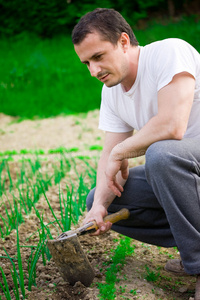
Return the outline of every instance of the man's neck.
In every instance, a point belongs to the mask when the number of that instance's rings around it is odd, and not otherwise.
[[[128,75],[127,78],[124,79],[122,83],[121,83],[125,92],[128,92],[131,88],[135,82],[137,75],[139,59],[140,52],[140,48],[137,46],[135,46],[130,48],[130,55],[129,53],[130,61],[130,70]]]

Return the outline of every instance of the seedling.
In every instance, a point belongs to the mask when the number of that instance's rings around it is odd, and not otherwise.
[[[132,289],[131,291],[130,289],[130,293],[133,295],[137,295],[137,293],[136,289]]]
[[[77,224],[80,216],[86,208],[86,197],[88,192],[95,183],[96,175],[96,169],[91,166],[85,157],[78,158],[83,163],[84,161],[84,175],[79,173],[77,168],[75,159],[69,160],[63,154],[51,167],[51,176],[44,166],[38,156],[34,161],[30,159],[22,159],[18,164],[20,168],[14,175],[10,171],[10,167],[6,158],[0,163],[0,171],[1,195],[4,195],[5,202],[1,203],[0,208],[2,213],[0,217],[1,224],[0,229],[0,233],[2,238],[9,234],[13,229],[17,229],[17,258],[11,258],[6,249],[4,249],[6,256],[3,257],[9,259],[11,266],[10,270],[12,278],[12,289],[8,283],[2,267],[1,268],[2,280],[0,288],[7,299],[13,298],[13,293],[16,300],[21,297],[25,298],[25,278],[29,279],[27,289],[31,290],[32,286],[36,284],[36,278],[37,274],[36,269],[39,258],[41,258],[44,265],[46,265],[46,261],[50,260],[51,256],[46,245],[46,238],[52,238],[50,226],[54,226],[56,230],[65,231],[70,230],[71,223]],[[23,267],[20,249],[18,227],[24,220],[24,215],[29,215],[31,211],[34,211],[40,222],[40,228],[36,231],[39,235],[39,241],[37,245],[29,246],[31,252],[27,264],[27,270],[24,270]],[[55,213],[47,196],[46,193],[53,180],[57,185],[71,169],[72,163],[77,176],[76,185],[71,182],[66,187],[67,194],[59,186],[59,192],[60,214]],[[36,203],[39,201],[41,194],[43,194],[54,220],[48,223],[44,222],[43,215],[36,207]],[[15,263],[19,266],[17,271]],[[11,192],[7,195],[7,189]]]
[[[93,145],[89,147],[89,150],[92,151],[96,150],[100,151],[104,148],[100,145]]]
[[[147,274],[145,275],[145,279],[148,281],[153,282],[157,281],[160,275],[160,273],[158,272],[156,273],[155,271],[151,271],[147,265],[145,265],[145,267]]]
[[[127,237],[121,237],[121,238],[117,247],[113,249],[111,249],[111,253],[115,253],[114,254],[111,258],[110,264],[106,271],[105,278],[106,276],[106,282],[105,284],[101,283],[98,283],[98,287],[100,292],[99,294],[99,298],[103,300],[104,299],[116,299],[115,290],[116,292],[115,283],[120,281],[117,277],[117,275],[120,271],[124,265],[125,263],[126,256],[129,256],[133,254],[135,246],[130,245],[131,239]],[[121,293],[125,293],[123,292],[125,291],[123,287],[121,287]]]

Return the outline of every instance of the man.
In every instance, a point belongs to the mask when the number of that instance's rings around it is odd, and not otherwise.
[[[180,252],[181,260],[172,260],[167,263],[166,270],[182,275],[184,274],[197,275],[195,300],[200,299],[200,253],[200,55],[191,45],[179,39],[168,39],[150,44],[144,47],[139,46],[131,28],[120,14],[112,9],[96,9],[81,18],[72,33],[72,39],[76,52],[82,63],[86,64],[91,74],[104,83],[101,103],[99,128],[105,131],[105,142],[103,151],[98,165],[96,189],[90,192],[87,201],[88,212],[85,223],[95,219],[99,227],[95,235],[104,233],[111,228],[111,223],[103,223],[103,217],[109,213],[113,213],[124,207],[130,210],[129,220],[121,221],[112,226],[113,230],[138,240],[160,246],[167,247],[177,246]],[[127,160],[145,154],[146,161],[144,165],[129,169]],[[134,128],[138,131],[133,134]]]

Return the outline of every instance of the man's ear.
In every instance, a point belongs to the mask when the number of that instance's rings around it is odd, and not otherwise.
[[[128,34],[124,32],[122,32],[120,38],[119,37],[119,42],[121,45],[125,53],[127,51],[130,45],[130,39]]]

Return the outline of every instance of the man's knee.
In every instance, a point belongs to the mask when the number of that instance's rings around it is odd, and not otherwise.
[[[149,182],[149,177],[154,176],[154,175],[159,176],[160,173],[165,171],[168,172],[168,171],[172,165],[171,163],[175,158],[176,147],[175,143],[172,142],[174,141],[165,140],[167,141],[161,141],[154,143],[150,145],[146,152],[145,172],[146,172],[147,179]]]
[[[168,151],[169,146],[168,145],[168,141],[158,141],[160,142],[156,142],[149,146],[146,152],[146,162],[148,165],[151,164],[162,163],[163,159],[165,159],[166,155]]]
[[[88,212],[90,210],[93,204],[94,198],[94,196],[95,188],[91,190],[88,195],[86,200],[87,210]]]

